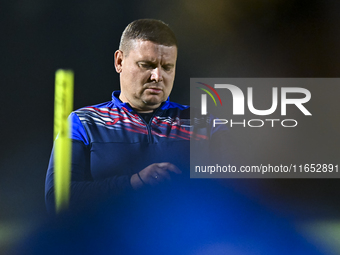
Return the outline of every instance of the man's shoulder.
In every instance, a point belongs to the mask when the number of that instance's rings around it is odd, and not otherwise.
[[[77,112],[75,113],[79,112],[85,112],[90,111],[94,109],[101,109],[108,108],[112,108],[113,104],[112,105],[112,101],[109,101],[105,102],[98,104],[86,106],[78,109],[73,112]]]
[[[177,103],[170,101],[166,101],[161,107],[162,110],[170,110],[183,111],[187,112],[185,111],[190,111],[190,107],[189,105],[185,105]]]
[[[75,122],[74,119],[83,125],[89,125],[87,124],[105,126],[109,123],[111,124],[113,120],[112,119],[119,117],[120,113],[119,109],[115,105],[112,101],[102,103],[98,104],[84,107],[81,108],[76,110],[71,114],[73,122]]]
[[[93,113],[105,113],[113,111],[115,111],[116,107],[113,103],[112,101],[102,103],[93,105],[83,107],[76,110],[74,112],[76,115],[81,116]]]
[[[189,118],[190,118],[190,106],[177,103],[169,101],[167,101],[161,106],[161,110],[163,110],[163,114],[168,115],[172,117]]]

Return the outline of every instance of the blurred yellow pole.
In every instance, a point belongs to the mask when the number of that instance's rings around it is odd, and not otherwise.
[[[55,142],[54,149],[54,176],[55,198],[56,212],[58,213],[63,210],[68,208],[70,196],[71,165],[71,140],[70,138],[71,128],[68,117],[72,110],[73,106],[73,92],[74,76],[73,71],[60,69],[56,71],[55,84],[55,101],[54,124],[54,138]]]

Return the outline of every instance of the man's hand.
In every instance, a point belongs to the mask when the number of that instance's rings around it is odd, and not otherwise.
[[[165,162],[161,163],[155,163],[148,166],[139,172],[140,179],[137,174],[132,175],[130,180],[132,187],[136,190],[146,185],[154,186],[165,181],[170,181],[171,179],[170,173],[180,174],[182,173],[180,169],[171,163]]]

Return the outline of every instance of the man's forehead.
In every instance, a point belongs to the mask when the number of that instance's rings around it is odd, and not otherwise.
[[[130,48],[129,51],[133,51],[136,53],[143,55],[147,55],[147,53],[153,52],[157,52],[169,54],[177,56],[177,46],[175,45],[170,46],[166,45],[159,44],[148,40],[143,40],[137,39],[139,40],[131,40],[130,44]]]

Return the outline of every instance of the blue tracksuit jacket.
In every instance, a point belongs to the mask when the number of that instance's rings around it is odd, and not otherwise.
[[[156,111],[148,124],[127,103],[123,103],[118,99],[120,91],[115,91],[112,95],[112,101],[93,106],[87,107],[77,110],[70,115],[72,122],[72,161],[71,202],[79,200],[85,200],[89,197],[117,194],[126,189],[132,189],[130,182],[131,175],[143,169],[153,163],[170,162],[178,166],[183,171],[189,171],[189,158],[190,120],[189,107],[168,101],[162,103]],[[53,156],[52,152],[48,168],[45,185],[45,199],[48,210],[53,211],[54,205]]]

